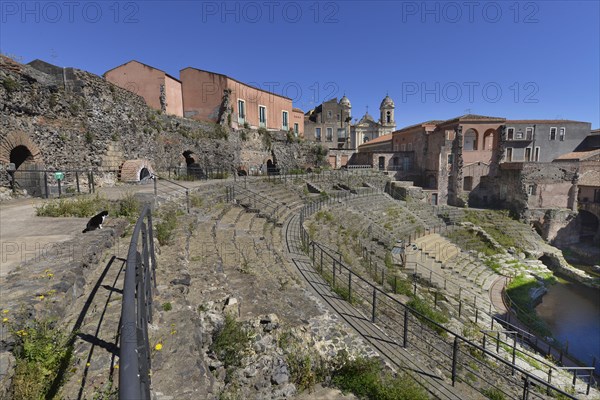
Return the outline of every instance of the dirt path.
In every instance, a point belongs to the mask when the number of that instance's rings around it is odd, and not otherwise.
[[[49,253],[52,246],[69,240],[81,233],[87,222],[87,218],[66,218],[36,217],[35,212],[35,207],[43,203],[43,199],[32,199],[28,198],[7,202],[0,205],[0,276],[5,276],[20,264],[33,259],[41,260]]]
[[[41,261],[51,250],[52,246],[72,239],[82,231],[87,222],[88,218],[63,218],[39,217],[35,215],[36,207],[48,200],[37,198],[22,198],[0,203],[0,277],[5,276],[22,263],[33,259]],[[110,200],[118,200],[129,194],[140,193],[153,196],[155,186],[151,183],[143,185],[125,185],[121,184],[109,187],[103,187],[96,189],[99,195]],[[159,180],[157,186],[159,195],[170,194],[177,191],[185,192],[183,186],[193,190],[201,186],[215,184],[214,180],[208,181],[178,182],[181,186]],[[224,181],[233,182],[233,178]]]

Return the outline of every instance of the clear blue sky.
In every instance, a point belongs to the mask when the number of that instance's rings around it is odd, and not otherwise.
[[[180,69],[190,66],[222,73],[293,98],[296,106],[305,111],[331,97],[346,94],[352,102],[354,118],[361,118],[368,105],[370,114],[377,116],[380,102],[387,92],[395,100],[397,126],[401,127],[426,120],[450,118],[467,112],[518,119],[535,118],[560,118],[589,121],[595,129],[600,126],[600,12],[599,1],[455,1],[280,1],[232,2],[210,1],[73,1],[28,2],[3,0],[0,4],[0,49],[2,53],[19,56],[24,63],[39,58],[61,66],[71,66],[99,74],[132,59],[152,65],[178,77]]]

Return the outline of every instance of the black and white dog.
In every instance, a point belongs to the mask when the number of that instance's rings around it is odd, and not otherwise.
[[[84,233],[98,229],[102,229],[102,225],[104,221],[108,215],[108,211],[103,211],[91,218],[87,224],[86,228],[81,232]]]

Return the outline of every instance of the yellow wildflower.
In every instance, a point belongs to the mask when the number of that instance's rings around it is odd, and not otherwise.
[[[5,309],[1,312],[4,314],[8,314],[9,312],[9,310],[7,309]]]
[[[155,346],[155,350],[160,351],[162,349],[163,345],[161,343],[157,343]]]
[[[46,297],[44,295],[40,295],[38,296],[39,300],[42,300]]]
[[[2,322],[4,323],[8,322],[8,318],[4,317],[6,318],[3,318]]]

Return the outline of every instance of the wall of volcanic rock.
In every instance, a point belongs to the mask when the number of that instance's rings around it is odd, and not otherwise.
[[[11,160],[11,151],[22,145],[31,153],[31,162],[52,169],[93,169],[99,171],[116,170],[127,159],[149,159],[157,172],[165,171],[168,166],[185,166],[184,150],[196,153],[196,159],[210,167],[232,170],[244,166],[260,165],[271,159],[288,168],[304,167],[315,163],[313,146],[309,144],[290,143],[285,133],[271,132],[269,141],[255,131],[245,130],[233,132],[216,124],[166,115],[147,107],[142,97],[120,88],[91,73],[71,68],[61,68],[39,61],[31,62],[33,66],[18,63],[8,57],[0,56],[0,184],[7,184],[6,166]]]

